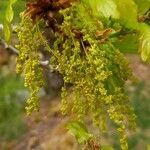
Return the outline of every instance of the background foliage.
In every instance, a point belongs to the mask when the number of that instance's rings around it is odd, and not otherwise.
[[[19,137],[24,131],[23,114],[23,102],[22,102],[18,99],[20,99],[19,95],[17,95],[17,91],[23,89],[23,84],[21,84],[22,82],[18,76],[14,75],[10,77],[10,75],[5,75],[7,76],[2,75],[2,71],[0,77],[0,78],[0,117],[0,139],[3,140],[11,140]]]

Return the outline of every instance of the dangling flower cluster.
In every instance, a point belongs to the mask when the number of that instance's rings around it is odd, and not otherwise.
[[[50,51],[51,55],[51,63],[63,76],[65,85],[62,89],[62,110],[63,114],[73,114],[78,122],[84,122],[87,115],[91,116],[94,124],[102,130],[106,130],[108,117],[117,125],[117,129],[120,135],[120,141],[122,150],[127,150],[128,148],[126,132],[127,128],[130,127],[135,128],[135,116],[133,109],[130,105],[130,102],[124,91],[125,82],[133,77],[127,61],[121,52],[115,48],[111,42],[111,32],[106,34],[104,31],[110,31],[103,28],[103,24],[91,12],[82,2],[76,1],[71,7],[61,10],[59,14],[63,20],[59,25],[55,19],[56,25],[51,26],[55,34],[55,40]],[[43,84],[42,70],[39,64],[39,57],[37,49],[38,49],[39,43],[43,43],[47,47],[45,40],[39,41],[40,39],[35,29],[30,18],[22,16],[22,21],[17,30],[20,43],[17,47],[20,53],[17,62],[17,68],[18,72],[23,72],[25,75],[25,86],[29,88],[31,92],[31,98],[28,99],[26,108],[28,113],[38,109],[38,99],[37,94]]]
[[[40,89],[44,82],[43,81],[43,72],[41,67],[40,66],[39,61],[38,48],[40,44],[39,38],[37,33],[33,27],[32,20],[28,17],[23,16],[25,15],[21,15],[22,19],[20,24],[17,28],[16,30],[18,34],[19,41],[19,45],[16,46],[19,51],[19,56],[17,59],[17,64],[16,69],[18,73],[24,73],[25,77],[25,85],[30,91],[31,95],[29,99],[27,100],[27,104],[26,108],[27,114],[29,114],[34,111],[38,111],[39,107],[38,105],[39,105],[38,93]]]
[[[64,79],[65,85],[62,89],[62,110],[64,114],[74,114],[78,121],[84,122],[84,119],[89,113],[92,114],[92,119],[95,125],[99,126],[102,130],[106,130],[107,123],[106,121],[108,117],[118,126],[118,131],[120,134],[120,141],[122,150],[127,150],[128,148],[126,133],[126,131],[128,124],[133,127],[135,127],[135,116],[129,100],[126,96],[124,90],[125,82],[132,77],[132,72],[129,66],[127,61],[124,57],[119,50],[118,50],[109,42],[109,38],[105,41],[101,42],[102,36],[99,40],[96,35],[97,30],[103,30],[103,27],[94,20],[83,7],[79,4],[79,7],[77,4],[60,12],[64,15],[64,20],[60,28],[62,32],[56,33],[57,38],[54,44],[53,55],[51,59],[51,63],[58,66],[59,72],[63,75]],[[67,89],[67,84],[71,84],[72,98],[72,105],[71,102],[71,98],[67,98],[71,95]],[[86,16],[88,16],[88,21],[84,23]],[[82,11],[78,11],[78,9],[82,9]],[[80,32],[80,36],[76,35]],[[92,28],[91,23],[93,26]]]

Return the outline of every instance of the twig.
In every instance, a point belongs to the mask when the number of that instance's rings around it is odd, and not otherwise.
[[[19,55],[19,51],[14,47],[13,46],[8,44],[6,41],[1,38],[0,39],[0,44],[2,44],[3,45],[5,49],[9,50],[14,53],[14,54],[18,56]],[[53,66],[51,66],[49,60],[46,60],[42,61],[41,59],[40,64],[41,66],[46,68],[47,69],[51,70],[53,72],[55,70]],[[51,50],[47,43],[46,44],[44,38],[43,41],[45,45],[48,49],[50,52]],[[4,28],[3,24],[0,24],[0,31],[3,31],[4,29]],[[15,26],[14,25],[12,30],[14,31],[15,31],[14,28],[15,30]]]
[[[87,52],[87,51],[84,44],[82,38],[81,40],[81,44],[84,51],[86,55],[88,55]]]
[[[19,55],[19,51],[14,47],[10,45],[7,44],[4,40],[0,38],[0,44],[4,45],[4,48],[7,49],[11,50],[14,54]],[[40,61],[40,65],[44,67],[52,69],[54,67],[49,66],[49,60],[44,60],[46,61]]]
[[[14,54],[19,55],[19,51],[15,48],[13,46],[9,45],[2,39],[0,39],[0,43],[5,46],[3,47],[6,49],[7,49],[11,50]]]

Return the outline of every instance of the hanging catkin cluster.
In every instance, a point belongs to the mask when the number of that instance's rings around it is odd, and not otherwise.
[[[106,130],[108,117],[117,125],[117,129],[120,135],[120,141],[122,150],[127,150],[128,148],[126,133],[127,128],[135,128],[135,116],[133,109],[130,105],[130,102],[124,91],[125,83],[128,79],[132,79],[132,72],[123,54],[113,46],[111,36],[111,30],[115,31],[115,27],[111,29],[104,28],[102,23],[99,18],[96,18],[86,6],[79,2],[77,2],[68,8],[62,7],[64,9],[51,16],[56,18],[50,18],[47,22],[55,35],[55,39],[53,44],[50,49],[51,57],[50,62],[63,76],[64,82],[64,86],[62,89],[62,113],[68,115],[72,114],[78,122],[84,122],[87,115],[91,116],[94,124],[102,130]],[[17,70],[20,72],[24,72],[25,76],[25,85],[31,90],[31,98],[28,99],[27,104],[27,112],[29,113],[37,109],[38,101],[37,93],[43,84],[42,70],[39,64],[38,47],[41,42],[47,47],[45,40],[39,41],[38,35],[29,17],[22,17],[22,21],[17,30],[20,42],[18,48],[20,53],[18,59]],[[57,22],[57,18],[61,18],[63,21],[60,23]],[[33,12],[34,21],[36,20],[36,16]],[[41,16],[45,16],[43,10]],[[41,9],[39,9],[40,14]]]
[[[60,32],[56,33],[57,39],[54,44],[53,56],[51,60],[51,63],[58,66],[58,70],[64,77],[65,86],[62,89],[62,112],[65,114],[72,114],[76,116],[76,120],[79,121],[84,122],[85,117],[89,114],[92,114],[93,123],[99,127],[103,130],[105,130],[107,125],[106,121],[108,117],[117,125],[118,131],[120,135],[120,140],[121,146],[123,150],[127,150],[128,148],[126,133],[127,126],[135,128],[135,116],[132,108],[130,104],[129,100],[124,91],[125,81],[132,78],[132,72],[129,66],[127,61],[121,52],[114,47],[108,39],[105,41],[101,42],[103,37],[102,36],[99,40],[95,33],[99,30],[104,30],[101,24],[95,21],[94,19],[82,5],[75,5],[70,8],[65,9],[60,13],[64,15],[64,20],[61,26],[61,36]],[[72,85],[71,92],[72,90],[72,105],[71,103],[70,94],[70,90],[67,90],[67,83]]]
[[[17,28],[16,30],[18,34],[19,42],[19,43],[16,47],[18,48],[19,52],[19,56],[17,59],[17,64],[16,69],[18,73],[24,73],[25,77],[25,88],[26,86],[29,90],[31,94],[30,98],[27,100],[27,104],[26,108],[27,114],[29,114],[34,111],[37,111],[39,107],[38,105],[39,105],[38,93],[40,89],[43,84],[43,72],[41,66],[40,68],[39,59],[38,48],[40,44],[38,34],[33,26],[32,21],[29,17],[24,17],[26,16],[22,15],[22,20],[20,24]]]

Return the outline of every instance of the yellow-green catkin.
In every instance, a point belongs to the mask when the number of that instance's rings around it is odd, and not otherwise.
[[[19,51],[19,55],[17,59],[16,71],[19,73],[24,73],[25,78],[25,82],[24,85],[29,89],[30,93],[30,97],[27,101],[27,105],[26,108],[27,114],[31,114],[34,111],[38,111],[39,107],[39,102],[38,93],[44,82],[43,81],[43,73],[40,63],[38,51],[38,46],[39,48],[40,43],[37,31],[36,31],[34,25],[33,27],[32,20],[28,17],[23,16],[25,15],[21,15],[21,22],[19,26],[18,26],[16,30],[18,34],[19,42],[20,43],[16,46]]]
[[[120,142],[122,150],[127,150],[128,146],[126,132],[128,126],[135,128],[135,115],[132,107],[129,100],[124,91],[125,82],[132,77],[132,72],[129,66],[127,61],[122,53],[117,49],[107,40],[104,42],[100,43],[96,36],[96,32],[104,28],[95,22],[95,21],[88,11],[84,10],[80,3],[75,5],[60,12],[64,17],[64,21],[60,27],[63,33],[60,37],[59,33],[55,33],[57,38],[54,44],[54,50],[52,51],[56,54],[52,56],[51,63],[58,66],[59,72],[63,75],[65,84],[70,84],[73,92],[73,96],[72,100],[73,105],[69,105],[70,98],[67,98],[69,94],[64,86],[62,89],[62,111],[68,114],[73,114],[76,116],[76,120],[84,122],[85,117],[90,114],[92,117],[93,123],[101,129],[101,130],[106,131],[107,127],[107,121],[109,117],[117,126],[117,129],[119,133],[120,137]],[[73,30],[81,31],[82,37],[77,38]]]
[[[73,114],[73,115],[77,121],[84,122],[87,115],[92,116],[92,120],[95,126],[99,127],[102,131],[106,131],[108,118],[112,120],[117,126],[120,137],[121,150],[128,150],[126,131],[129,127],[135,128],[135,115],[128,98],[125,93],[124,87],[127,80],[131,79],[132,73],[127,61],[122,53],[111,44],[111,39],[109,42],[109,37],[105,37],[106,35],[99,37],[96,36],[97,31],[103,33],[104,28],[102,23],[100,23],[99,18],[94,17],[90,10],[89,12],[86,6],[79,2],[77,2],[71,7],[60,11],[60,14],[63,15],[63,21],[61,25],[58,25],[59,32],[55,31],[55,35],[56,39],[51,50],[51,57],[50,62],[63,76],[65,85],[62,89],[62,105],[61,109],[63,113],[68,115]],[[41,38],[39,38],[30,18],[22,16],[22,21],[17,30],[20,43],[17,47],[20,53],[17,62],[17,71],[25,73],[25,86],[28,87],[31,92],[31,96],[28,100],[26,109],[28,114],[35,110],[38,110],[38,99],[37,95],[40,89],[43,84],[42,69],[39,65],[39,56],[37,51]],[[72,91],[73,98],[68,98],[70,91]],[[66,90],[70,87],[71,90]]]

